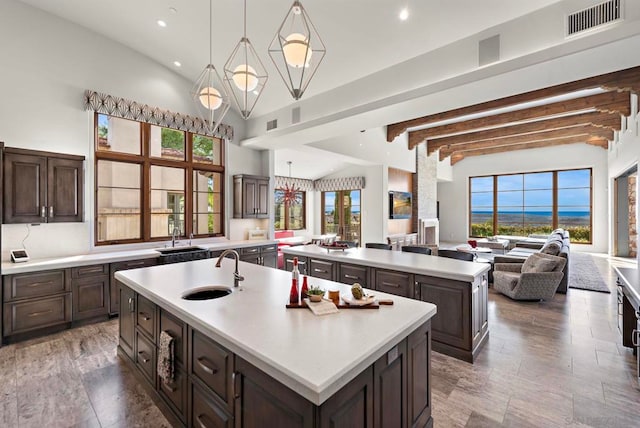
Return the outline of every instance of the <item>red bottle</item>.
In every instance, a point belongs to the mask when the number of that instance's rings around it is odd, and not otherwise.
[[[292,278],[292,282],[290,291],[289,304],[299,304],[300,299],[298,289],[299,272],[298,267],[298,261],[297,257],[294,257],[293,262]]]
[[[306,298],[308,298],[308,291],[307,276],[303,276],[303,281],[301,291],[301,300],[303,300]]]

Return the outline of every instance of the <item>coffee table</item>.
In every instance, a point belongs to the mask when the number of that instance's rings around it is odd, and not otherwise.
[[[509,239],[503,239],[497,238],[494,240],[490,240],[487,238],[480,238],[475,240],[478,244],[480,246],[489,248],[493,250],[501,250],[504,255],[509,246]]]

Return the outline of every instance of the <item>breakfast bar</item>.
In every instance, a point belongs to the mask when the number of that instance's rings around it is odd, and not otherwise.
[[[165,414],[178,426],[264,426],[266,420],[272,426],[327,426],[331,425],[368,426],[373,420],[384,426],[432,426],[430,377],[431,319],[436,313],[436,305],[375,291],[376,299],[393,299],[393,305],[364,310],[340,309],[339,313],[317,316],[307,309],[286,309],[292,277],[288,272],[240,262],[238,272],[244,279],[238,288],[233,288],[235,260],[224,258],[219,269],[215,267],[216,259],[211,259],[117,272],[116,277],[120,285],[119,354],[154,397]],[[175,377],[168,382],[160,378],[156,365],[163,352],[163,345],[159,338],[164,332],[174,339]],[[230,295],[209,300],[187,300],[182,297],[198,289],[212,286],[231,289]],[[309,285],[337,291],[346,296],[350,293],[350,286],[323,279],[309,277]]]

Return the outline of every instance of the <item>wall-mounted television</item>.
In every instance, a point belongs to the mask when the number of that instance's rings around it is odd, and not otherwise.
[[[412,192],[389,191],[389,219],[407,219],[411,218],[412,212]]]

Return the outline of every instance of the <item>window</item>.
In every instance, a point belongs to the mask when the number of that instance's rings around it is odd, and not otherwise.
[[[109,244],[167,239],[177,228],[181,236],[223,236],[223,209],[224,187],[223,142],[219,139],[96,113],[95,117],[96,131],[96,185],[97,189],[96,208],[96,244]]]
[[[548,234],[554,229],[560,227],[570,232],[572,242],[591,243],[591,200],[592,196],[591,169],[542,172],[476,177],[470,177],[470,235],[475,237],[499,235],[526,236],[530,234]]]
[[[285,199],[285,191],[282,189],[276,189],[275,191],[274,230],[298,230],[305,229],[306,196],[306,192],[300,191],[293,192],[293,199],[292,201]]]

